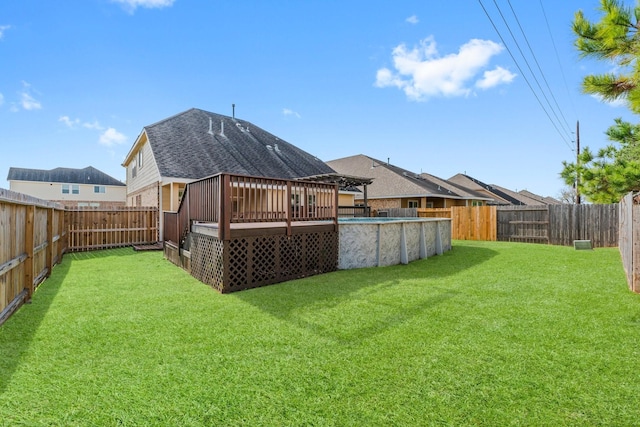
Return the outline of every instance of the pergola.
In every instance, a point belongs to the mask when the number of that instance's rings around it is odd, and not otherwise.
[[[298,178],[298,180],[318,182],[334,184],[338,184],[340,189],[348,189],[354,187],[363,187],[364,207],[368,208],[367,189],[368,185],[372,184],[373,180],[372,178],[360,177],[334,173],[329,173],[325,174],[316,175]]]

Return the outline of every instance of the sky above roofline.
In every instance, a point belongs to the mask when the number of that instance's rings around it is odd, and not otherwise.
[[[580,82],[586,74],[610,71],[610,65],[581,59],[574,48],[570,25],[577,9],[597,20],[598,0],[521,2],[461,0],[456,2],[311,0],[303,2],[196,2],[185,0],[88,0],[80,2],[21,1],[0,3],[0,55],[7,66],[0,68],[0,140],[4,152],[0,159],[0,172],[5,178],[10,166],[41,169],[93,166],[123,181],[126,173],[120,165],[144,127],[193,107],[230,116],[235,103],[235,116],[254,124],[325,161],[362,153],[416,173],[426,172],[445,179],[464,172],[483,181],[517,191],[526,189],[542,196],[556,196],[564,185],[558,176],[564,161],[573,161],[579,120],[581,144],[596,150],[609,144],[604,133],[616,117],[636,121],[621,103],[606,104],[580,92]]]

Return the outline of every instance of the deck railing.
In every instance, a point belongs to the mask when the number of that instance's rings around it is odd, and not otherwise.
[[[193,221],[217,223],[221,240],[229,240],[231,224],[248,223],[285,222],[290,235],[292,223],[303,221],[333,221],[337,227],[338,207],[338,186],[333,184],[227,174],[220,174],[192,182],[187,185],[177,212],[164,212],[164,239],[178,244],[186,236]]]

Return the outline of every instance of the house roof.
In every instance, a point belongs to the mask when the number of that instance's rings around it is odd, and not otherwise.
[[[499,191],[518,201],[518,203],[512,203],[519,205],[526,205],[530,206],[541,205],[545,204],[540,196],[536,199],[537,198],[532,198],[519,192],[516,192],[500,186],[494,184],[490,186],[494,191]]]
[[[491,198],[430,174],[417,174],[407,170],[365,155],[360,154],[326,162],[339,173],[375,178],[368,190],[368,198],[397,197],[438,197],[456,199],[491,200]]]
[[[125,186],[126,184],[93,167],[90,166],[82,169],[64,168],[61,167],[49,170],[20,168],[10,167],[7,180],[41,182],[53,182],[77,184],[88,184],[118,186]]]
[[[321,160],[255,125],[250,122],[198,109],[194,108],[145,127],[143,131],[148,139],[161,176],[175,178],[198,179],[221,173],[231,173],[256,176],[290,179],[336,172]],[[124,164],[128,164],[137,150],[134,145]]]
[[[508,189],[494,184],[487,184],[477,179],[465,174],[457,174],[448,180],[450,180],[462,185],[466,185],[477,191],[483,191],[494,195],[498,198],[505,202],[501,204],[499,200],[496,201],[500,204],[523,205],[557,204],[561,202],[549,197],[542,197],[528,191],[524,190],[517,192]]]
[[[546,196],[547,197],[540,196],[536,194],[526,190],[522,190],[518,192],[524,196],[528,197],[535,200],[538,200],[545,204],[562,204],[562,202],[552,197]]]

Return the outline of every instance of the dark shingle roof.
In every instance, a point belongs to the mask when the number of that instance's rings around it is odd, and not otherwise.
[[[49,170],[20,168],[10,167],[7,180],[43,182],[54,182],[80,184],[111,185],[112,186],[125,186],[126,184],[110,176],[99,170],[90,166],[83,169],[63,168],[61,167]]]
[[[453,198],[459,198],[466,199],[471,198],[483,200],[488,199],[486,196],[443,179],[427,173],[417,174],[394,165],[389,164],[373,158],[370,158],[379,165],[388,169],[423,188],[429,195]]]
[[[562,202],[552,197],[548,196],[544,197],[531,192],[527,190],[522,190],[518,192],[518,193],[524,196],[541,202],[544,204],[562,204]]]
[[[336,172],[321,160],[260,128],[246,121],[193,108],[144,128],[161,176],[177,178],[197,179],[223,172],[240,174],[289,179]]]
[[[492,200],[484,194],[475,192],[467,188],[427,173],[418,174],[386,162],[381,161],[366,155],[360,154],[333,160],[326,162],[340,173],[371,178],[373,181],[368,188],[368,194],[369,198],[390,197],[436,197],[467,200]]]
[[[475,183],[483,187],[488,191],[514,205],[526,205],[526,203],[519,199],[511,195],[494,185],[489,185],[468,175],[463,174],[461,175],[465,177]]]

